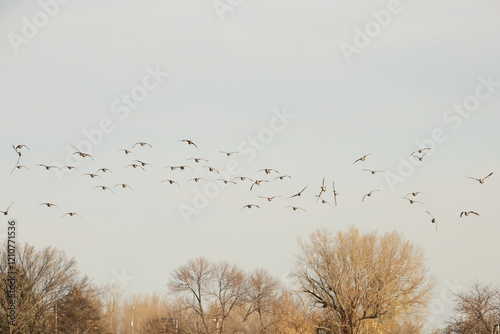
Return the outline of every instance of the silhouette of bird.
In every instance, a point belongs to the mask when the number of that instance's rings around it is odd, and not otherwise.
[[[472,211],[463,211],[462,213],[461,211],[460,217],[464,216],[462,215],[469,216],[471,214],[479,216],[480,215],[476,212]]]
[[[68,165],[67,166],[63,166],[61,169],[67,168],[69,170],[75,169],[78,170],[78,168],[74,166]]]
[[[317,200],[319,200],[319,199],[324,192],[326,192],[325,179],[325,175],[322,182],[322,184],[321,189],[319,195],[317,195]]]
[[[483,184],[485,180],[489,177],[493,175],[493,172],[492,172],[485,177],[481,179],[481,178],[468,177],[468,178],[473,179],[477,181],[481,184]]]
[[[233,178],[233,180],[236,179],[240,179],[242,181],[247,180],[247,179],[252,182],[254,182],[254,180],[248,177],[242,176],[237,177]]]
[[[241,211],[245,208],[247,208],[252,209],[250,208],[255,207],[259,208],[261,207],[255,204],[248,204],[244,206],[240,211]]]
[[[229,180],[227,180],[219,178],[220,179],[216,179],[223,182],[226,184],[230,183],[237,184],[236,182]]]
[[[372,154],[371,152],[370,154],[364,155],[364,156],[360,158],[355,161],[354,161],[353,165],[354,164],[359,161],[365,161],[368,156]]]
[[[374,174],[379,173],[384,173],[385,171],[374,170],[364,169],[363,170],[363,171],[367,171],[374,175]]]
[[[3,215],[8,215],[8,212],[13,203],[14,202],[12,202],[5,211],[1,211],[0,209],[0,213],[5,214]]]
[[[112,174],[114,173],[109,169],[107,168],[101,168],[97,170],[96,173],[100,171],[105,172],[103,173],[110,172]]]
[[[140,168],[144,170],[145,171],[144,167],[140,166],[142,165],[136,164],[130,164],[126,166],[123,168],[132,167],[135,169],[136,168]]]
[[[180,185],[175,181],[170,179],[166,179],[166,180],[161,181],[161,183],[166,182],[168,182],[170,184],[177,184],[180,188]]]
[[[114,191],[110,188],[109,187],[100,185],[101,186],[96,186],[92,188],[101,188],[103,190],[109,190],[114,193]]]
[[[186,142],[189,144],[187,145],[191,145],[195,146],[199,151],[199,149],[195,143],[193,141],[189,140],[185,139],[187,140],[182,140],[179,142]]]
[[[232,154],[236,154],[240,152],[236,151],[232,152],[218,151],[225,154],[228,156],[231,156]]]
[[[149,166],[153,168],[154,167],[150,164],[146,162],[144,162],[140,160],[135,160],[132,162],[136,162],[139,163],[141,166],[146,167],[144,166]]]
[[[146,145],[150,147],[151,149],[152,147],[152,145],[148,143],[144,142],[138,142],[131,147],[134,147],[137,145],[140,145],[142,147],[146,146]]]
[[[60,169],[57,167],[52,165],[38,164],[38,166],[42,166],[43,167],[47,170],[49,170],[53,168],[56,169]]]
[[[274,169],[266,168],[265,169],[261,169],[257,172],[263,171],[267,174],[269,174],[274,171],[274,172],[278,173],[278,171]]]
[[[252,185],[250,189],[250,192],[256,184],[258,186],[263,182],[270,182],[267,180],[256,180]]]
[[[419,161],[423,161],[423,160],[425,156],[429,151],[425,151],[420,157],[416,155],[412,155],[416,158],[418,158]]]
[[[412,192],[408,193],[405,197],[406,197],[410,195],[414,196],[415,198],[418,194],[422,194],[425,195],[425,193],[419,192]]]
[[[273,181],[277,180],[278,179],[283,180],[288,177],[289,178],[290,178],[292,177],[287,175],[284,175],[276,177]]]
[[[202,180],[206,181],[206,179],[199,177],[195,177],[197,178],[193,178],[187,181],[188,182],[194,180],[196,182],[200,182],[198,181]]]
[[[434,216],[428,211],[426,211],[432,218],[431,222],[435,224],[436,226],[436,232],[437,230],[437,222]]]
[[[188,166],[177,166],[176,168],[180,169],[182,171],[186,168],[194,169],[192,167]]]
[[[274,196],[270,197],[258,196],[260,198],[267,199],[270,203],[274,198],[283,197],[281,196]]]
[[[88,157],[92,159],[94,162],[94,158],[89,154],[81,151],[77,148],[75,146],[71,146],[77,151],[72,154],[77,154],[82,157],[84,158]]]
[[[197,163],[198,163],[203,160],[203,161],[207,162],[209,161],[203,158],[190,158],[186,160],[190,161],[188,160],[193,160]]]
[[[410,204],[418,203],[419,204],[423,204],[422,202],[416,201],[406,197],[400,197],[403,199],[408,200]]]
[[[56,205],[52,203],[46,202],[47,203],[42,203],[38,206],[46,205],[45,206],[49,207],[49,208],[53,206],[59,209],[60,211],[60,208]]]
[[[220,174],[218,170],[212,167],[208,166],[202,166],[205,168],[209,168],[207,169],[211,172],[217,172],[215,173]]]
[[[135,155],[132,151],[125,149],[120,149],[117,151],[124,151],[124,153],[128,155],[129,154],[131,154],[135,156]]]
[[[410,156],[412,156],[416,153],[419,153],[420,154],[424,152],[424,151],[431,150],[431,148],[422,148],[424,149],[420,149],[415,151],[410,154]]]
[[[17,165],[12,169],[11,174],[14,170],[24,168],[28,170],[29,172],[29,168],[25,167],[27,166],[21,165]]]
[[[288,199],[295,197],[299,197],[303,195],[302,194],[308,186],[308,185],[301,190],[301,191],[296,194],[289,197]]]
[[[333,191],[334,199],[335,207],[337,207],[337,196],[340,194],[336,191],[334,183],[334,181],[332,187],[333,187]]]
[[[80,175],[83,176],[90,176],[92,178],[98,177],[102,179],[103,178],[99,175],[91,173],[88,173]]]
[[[306,210],[302,208],[294,206],[286,206],[292,208],[294,211],[301,210],[306,212]]]
[[[69,213],[65,213],[62,217],[63,218],[67,215],[72,216],[70,217],[76,216],[80,217],[81,219],[81,217],[78,213],[72,212],[67,212]]]
[[[117,184],[113,187],[121,186],[123,188],[130,188],[132,191],[133,189],[130,185],[126,184]]]
[[[14,150],[18,156],[18,158],[16,164],[19,164],[20,159],[22,156],[22,154],[20,150],[17,150],[15,146],[13,144],[12,146]]]
[[[21,144],[19,145],[18,145],[14,147],[14,144],[13,146],[16,151],[20,151],[23,148],[29,149],[27,150],[30,151],[29,147],[25,145]]]
[[[320,202],[323,204],[327,204],[333,207],[333,205],[322,198],[320,196],[316,195],[315,196],[319,198],[317,199],[321,198],[322,201]]]
[[[371,191],[367,194],[364,195],[362,199],[362,202],[364,202],[365,197],[371,197],[373,193],[373,192],[378,191],[380,190],[373,190]]]

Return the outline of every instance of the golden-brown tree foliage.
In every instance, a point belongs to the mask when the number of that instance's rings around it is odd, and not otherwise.
[[[424,253],[421,248],[405,240],[396,232],[379,235],[375,232],[363,234],[354,226],[346,232],[339,231],[334,238],[326,229],[319,229],[310,235],[309,240],[299,242],[301,251],[297,259],[296,271],[294,275],[301,289],[312,301],[314,305],[324,308],[331,326],[346,334],[359,333],[367,322],[384,317],[391,317],[398,314],[411,313],[417,309],[423,312],[428,304],[435,281],[429,274],[424,264]]]

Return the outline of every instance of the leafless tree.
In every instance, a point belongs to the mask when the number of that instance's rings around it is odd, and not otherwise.
[[[352,226],[347,232],[339,231],[334,238],[326,229],[319,229],[312,233],[308,241],[300,240],[299,243],[301,251],[297,258],[297,266],[294,276],[302,292],[306,294],[315,306],[321,307],[325,310],[332,328],[337,328],[343,334],[359,334],[366,322],[401,313],[413,312],[416,308],[423,312],[428,304],[435,281],[429,274],[424,264],[424,254],[421,248],[405,240],[396,232],[379,235],[375,232],[364,234]]]
[[[456,293],[456,297],[455,316],[448,320],[448,325],[446,329],[446,333],[477,334],[491,334],[495,324],[500,324],[500,290],[497,286],[485,284],[475,281],[468,290]]]

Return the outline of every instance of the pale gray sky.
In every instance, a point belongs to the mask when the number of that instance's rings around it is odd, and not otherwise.
[[[283,280],[293,267],[298,238],[323,225],[335,231],[353,225],[363,230],[398,231],[425,248],[430,269],[440,282],[433,304],[434,321],[441,321],[449,283],[468,284],[473,278],[489,282],[500,277],[497,202],[494,191],[500,185],[500,120],[498,109],[500,98],[500,46],[494,34],[500,29],[498,1],[393,1],[249,1],[69,1],[65,4],[47,1],[1,2],[0,7],[0,99],[2,114],[0,157],[0,210],[14,200],[10,217],[19,219],[20,240],[42,247],[51,244],[77,259],[81,270],[102,285],[123,270],[133,278],[124,289],[129,292],[165,291],[170,271],[196,256],[235,262],[247,270],[264,267]],[[196,176],[210,177],[205,168],[184,159],[196,156],[207,158],[210,165],[222,171],[230,160],[238,164],[242,174],[255,178],[259,169],[270,167],[294,178],[277,183],[264,184],[251,192],[249,181],[225,187],[186,224],[181,212],[211,185],[185,181]],[[104,118],[109,132],[89,148],[96,161],[83,160],[78,171],[65,173],[62,180],[35,164],[65,164],[69,145],[80,145],[86,138],[83,132],[97,128]],[[384,175],[363,173],[362,168],[380,169],[397,174],[401,159],[411,160],[408,154],[424,145],[435,129],[442,129],[441,140],[419,165],[391,188]],[[133,148],[138,158],[154,165],[145,172],[124,167],[134,159],[115,150],[130,147],[138,141],[149,141],[154,148]],[[133,91],[139,95],[144,78],[156,69],[170,75],[146,80],[150,88],[143,101],[129,108],[120,99]],[[340,195],[337,209],[314,202],[324,174],[329,188],[327,200],[332,201],[331,184],[334,179]],[[30,170],[11,171],[17,159],[11,144],[29,145],[21,160]],[[256,196],[290,196],[309,184],[303,198],[294,201],[278,198],[270,203]],[[115,173],[96,181],[80,175],[105,166]],[[399,197],[420,190],[422,204],[410,205]],[[446,111],[462,103],[472,103],[470,116]],[[91,187],[129,183],[135,190],[114,188],[115,194]],[[195,171],[170,171],[161,167],[172,164],[196,166]],[[368,46],[360,48],[358,32],[371,27]],[[276,109],[296,116],[285,124],[276,120]],[[358,49],[347,61],[340,46],[348,44]],[[493,170],[495,174],[482,185],[466,176],[484,177]],[[463,210],[477,210],[481,217],[458,218]],[[230,10],[218,13],[213,3],[233,4]],[[439,220],[437,234],[425,210],[429,210]],[[66,211],[78,211],[83,218],[59,218]],[[55,202],[62,210],[37,207],[41,202]],[[246,153],[227,157],[218,152],[236,150],[240,147]],[[248,203],[260,204],[261,210],[239,210]],[[362,204],[362,195],[373,189],[381,189]],[[286,205],[303,206],[308,212],[292,212]],[[182,187],[170,186],[160,180],[174,178]],[[352,165],[353,160],[372,152],[365,162]],[[192,138],[200,150],[180,142]],[[386,23],[384,28],[375,22],[376,12]],[[250,149],[252,138],[258,136],[258,149]],[[39,26],[36,34],[27,27],[35,21]]]

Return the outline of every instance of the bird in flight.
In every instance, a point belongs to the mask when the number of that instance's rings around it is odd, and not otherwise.
[[[146,162],[144,162],[140,160],[135,160],[132,162],[136,162],[138,163],[142,166],[144,167],[146,166],[150,166],[152,168],[154,167],[150,164]]]
[[[417,153],[422,154],[424,151],[431,150],[431,148],[422,148],[424,149],[420,149],[415,151],[410,154],[410,156],[412,156]]]
[[[485,180],[489,177],[493,175],[493,172],[492,172],[485,177],[481,179],[481,178],[468,177],[468,178],[473,179],[477,181],[481,184],[483,184]]]
[[[43,167],[47,170],[50,170],[51,168],[58,169],[58,167],[51,165],[38,164],[38,165]]]
[[[0,209],[0,213],[3,213],[4,215],[8,215],[8,212],[13,203],[14,202],[12,202],[5,211],[1,211]]]
[[[177,184],[180,188],[180,185],[175,181],[170,179],[166,179],[166,180],[161,181],[161,183],[166,182],[168,182],[170,184]]]
[[[364,169],[363,170],[363,171],[367,171],[374,175],[374,174],[379,173],[384,173],[385,171],[374,170]]]
[[[436,232],[437,230],[437,222],[434,216],[428,211],[426,211],[432,218],[431,222],[435,224],[436,226]]]
[[[412,192],[408,193],[405,197],[409,197],[407,196],[411,195],[415,197],[419,194],[421,194],[425,195],[425,193],[419,192]]]
[[[166,166],[163,168],[170,168],[172,170],[178,169],[183,170],[186,168],[188,168],[192,169],[191,167],[187,166]]]
[[[140,168],[144,170],[145,171],[144,167],[140,166],[142,165],[136,164],[130,164],[126,166],[123,168],[132,167],[135,169],[136,168]]]
[[[337,197],[339,194],[336,190],[335,188],[334,181],[332,186],[333,188],[333,192],[334,198],[335,208],[337,205]]]
[[[365,201],[363,200],[367,197],[371,197],[373,193],[373,192],[378,191],[380,190],[373,190],[363,196],[362,201],[363,202]]]
[[[16,146],[13,145],[13,146],[16,151],[20,151],[23,147],[24,148],[28,149],[28,151],[30,150],[28,146],[21,144]]]
[[[236,179],[241,179],[239,180],[243,181],[247,179],[252,182],[254,182],[254,180],[248,177],[242,176],[237,177],[233,178],[233,180]]]
[[[460,217],[464,216],[462,215],[469,216],[471,214],[478,216],[479,216],[479,214],[473,211],[463,211],[462,213],[461,211]]]
[[[259,208],[261,207],[255,204],[248,204],[244,206],[240,211],[241,211],[245,208],[247,208],[252,209],[250,208],[255,207]]]
[[[270,182],[267,180],[256,180],[252,185],[250,189],[250,192],[256,184],[258,186],[263,182]]]
[[[134,146],[139,145],[142,147],[146,146],[146,145],[150,147],[151,149],[152,147],[152,145],[148,143],[144,142],[139,142],[135,143],[132,147],[136,147]]]
[[[333,207],[333,205],[317,195],[314,196],[318,197],[318,200],[320,197],[322,201],[320,202],[323,204],[327,204]]]
[[[130,185],[126,184],[117,184],[113,187],[121,186],[123,188],[130,188],[132,191],[133,189]]]
[[[419,203],[417,204],[422,204],[424,203],[414,200],[413,200],[409,198],[405,197],[400,197],[403,199],[408,200],[410,204]]]
[[[195,146],[199,151],[199,149],[195,143],[193,141],[185,139],[186,140],[182,140],[179,142],[186,142],[189,144],[187,145],[191,145]]]
[[[135,155],[132,151],[125,149],[120,149],[117,151],[124,151],[124,153],[128,155],[129,154],[131,154],[135,156]]]
[[[47,203],[42,203],[38,206],[46,205],[45,206],[49,207],[49,208],[53,206],[58,208],[60,211],[60,208],[56,205],[52,203],[46,202]]]
[[[114,191],[110,188],[109,187],[100,185],[101,186],[96,186],[92,188],[101,188],[103,190],[109,190],[114,193]]]
[[[270,202],[275,198],[281,197],[282,196],[277,196],[267,197],[259,196],[257,197],[266,199]]]
[[[91,173],[88,173],[80,175],[83,176],[90,176],[92,178],[98,177],[102,179],[103,178],[99,175]]]
[[[294,197],[298,197],[302,196],[302,194],[308,186],[304,187],[301,191],[294,195],[293,195],[287,199],[289,199]]]
[[[218,151],[225,154],[228,156],[232,156],[230,155],[235,154],[240,153],[236,151],[232,152]]]
[[[411,155],[414,156],[416,159],[417,157],[419,161],[423,161],[423,160],[425,156],[429,151],[425,151],[420,157],[416,155]]]
[[[317,195],[317,200],[319,200],[319,199],[324,192],[326,192],[325,179],[325,175],[322,182],[322,184],[321,189],[319,195]]]
[[[284,175],[276,177],[273,181],[277,180],[278,179],[283,180],[288,177],[289,178],[290,178],[292,177],[287,175]]]
[[[28,170],[29,172],[29,168],[25,167],[27,166],[21,165],[17,165],[12,169],[11,173],[15,171],[13,170],[24,168]]]
[[[68,166],[64,166],[60,169],[67,168],[69,170],[75,169],[78,170],[78,168],[74,166],[66,165]]]
[[[292,210],[296,211],[298,210],[307,211],[304,209],[299,207],[293,206],[286,206],[292,208]]]
[[[265,169],[261,169],[257,172],[263,171],[267,174],[269,174],[274,171],[274,172],[278,173],[278,171],[274,169],[266,168]]]
[[[208,170],[211,172],[217,172],[215,173],[220,174],[218,170],[212,167],[208,166],[202,166],[209,169]]]
[[[198,163],[203,160],[203,161],[207,162],[209,161],[203,158],[190,158],[186,160],[190,161],[188,160],[193,160],[197,163]]]
[[[371,152],[370,154],[364,155],[364,156],[360,158],[355,161],[354,161],[353,165],[354,164],[359,161],[365,161],[368,156],[372,154]]]
[[[200,182],[198,181],[202,180],[206,181],[206,179],[199,177],[195,177],[197,178],[193,178],[187,181],[188,182],[194,180],[196,182]]]
[[[222,181],[226,184],[230,183],[237,184],[236,182],[229,180],[227,180],[219,178],[219,179],[216,180]]]
[[[77,154],[82,157],[84,157],[82,158],[88,157],[92,159],[94,162],[94,158],[90,155],[91,154],[85,153],[81,151],[77,148],[73,146],[72,147],[77,151],[72,154]]]
[[[81,219],[81,217],[78,213],[72,212],[67,212],[69,213],[65,213],[62,217],[63,218],[67,215],[72,216],[70,217],[76,216],[80,217]]]
[[[105,172],[103,173],[110,172],[112,174],[114,173],[109,169],[107,168],[101,168],[97,170],[96,173],[100,171]]]

